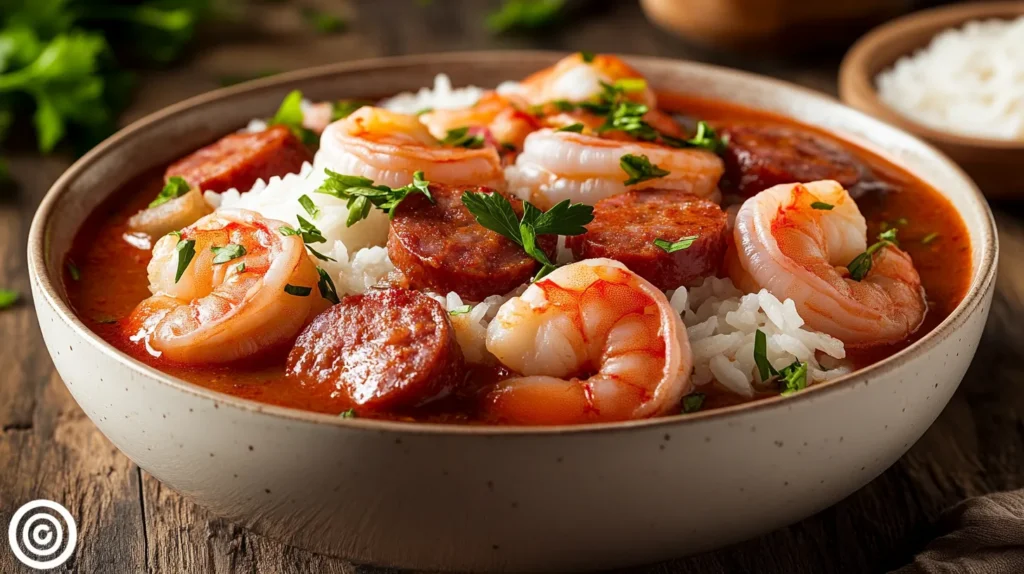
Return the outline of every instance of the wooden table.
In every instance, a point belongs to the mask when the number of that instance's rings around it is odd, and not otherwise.
[[[57,375],[43,345],[30,300],[0,314],[0,504],[0,525],[4,530],[15,508],[33,499],[48,498],[64,504],[79,522],[80,540],[75,557],[59,571],[118,573],[162,572],[387,572],[290,548],[212,516],[161,485],[118,452],[77,407]],[[1024,486],[1024,362],[1024,269],[1012,260],[1024,247],[1021,212],[1011,206],[997,205],[1003,256],[992,314],[978,356],[956,395],[935,424],[901,460],[865,488],[826,511],[793,526],[725,550],[634,570],[638,572],[876,572],[903,564],[929,537],[929,524],[941,510],[965,497]],[[437,0],[427,7],[411,0],[366,0],[333,8],[352,17],[348,33],[321,37],[308,34],[295,7],[287,3],[266,4],[248,14],[248,24],[231,24],[177,69],[146,75],[125,122],[191,95],[215,88],[223,76],[285,70],[348,59],[406,53],[493,48],[539,48],[637,53],[705,60],[784,78],[834,95],[836,59],[795,65],[760,57],[729,55],[694,48],[651,28],[633,2],[593,2],[594,12],[541,37],[491,37],[481,23],[495,2]],[[70,158],[14,154],[10,166],[20,187],[0,194],[0,286],[27,293],[26,238],[31,216],[49,186],[70,163]],[[23,572],[4,542],[0,544],[0,572]]]

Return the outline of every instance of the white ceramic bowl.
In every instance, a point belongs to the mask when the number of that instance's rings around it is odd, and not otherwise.
[[[164,374],[118,352],[86,328],[70,308],[60,280],[62,259],[83,219],[118,186],[145,170],[165,163],[245,124],[249,118],[268,115],[288,90],[299,88],[312,98],[380,95],[429,84],[435,73],[448,72],[456,84],[496,85],[501,79],[521,77],[556,60],[554,53],[501,52],[423,56],[347,63],[283,75],[199,96],[142,119],[89,152],[61,177],[43,201],[30,230],[29,257],[34,299],[44,338],[60,374],[84,411],[116,446],[147,472],[219,515],[292,544],[361,562],[430,569],[461,570],[565,571],[651,562],[730,544],[802,519],[851,494],[896,461],[932,423],[957,387],[977,347],[993,293],[997,246],[993,219],[979,191],[957,167],[926,143],[823,96],[777,81],[720,68],[660,59],[630,58],[655,86],[767,109],[843,133],[903,165],[945,194],[960,212],[970,232],[974,261],[969,292],[953,314],[923,339],[877,365],[795,395],[704,413],[617,424],[551,428],[461,427],[338,418],[265,405],[213,392]]]

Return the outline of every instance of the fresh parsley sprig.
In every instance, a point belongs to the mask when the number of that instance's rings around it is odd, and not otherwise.
[[[479,149],[484,147],[485,143],[483,135],[471,131],[470,127],[462,127],[448,130],[445,137],[441,141],[442,144],[454,147],[461,147],[469,149]]]
[[[541,264],[541,268],[533,279],[536,281],[545,276],[557,267],[537,244],[537,238],[542,235],[579,235],[586,232],[585,225],[594,220],[593,207],[581,204],[572,204],[569,200],[565,200],[543,212],[528,202],[523,202],[523,217],[519,217],[506,197],[499,193],[488,193],[465,191],[462,196],[462,202],[481,225],[498,233],[522,247],[527,254]]]
[[[620,166],[629,177],[623,183],[628,186],[633,185],[641,182],[659,178],[669,175],[669,171],[662,169],[657,165],[652,163],[646,155],[625,154],[620,159]]]
[[[847,266],[851,278],[856,281],[861,281],[869,272],[872,267],[873,261],[873,254],[887,246],[898,246],[897,235],[897,228],[891,228],[879,234],[877,242],[868,247],[865,251],[854,258]]]
[[[767,342],[765,333],[758,329],[755,334],[754,358],[762,384],[775,379],[782,391],[781,396],[788,396],[807,387],[808,363],[796,361],[778,371],[772,366],[767,357]]]
[[[178,176],[174,176],[169,178],[162,190],[154,200],[149,204],[148,208],[153,208],[185,195],[190,191],[190,186],[184,179]]]
[[[407,196],[421,192],[433,204],[434,200],[429,190],[429,181],[425,180],[423,172],[415,172],[412,183],[406,186],[393,189],[383,185],[375,185],[373,181],[364,177],[339,174],[329,169],[325,169],[328,177],[316,192],[347,200],[349,212],[346,224],[349,227],[368,216],[371,207],[377,207],[393,217],[396,209]]]
[[[675,241],[672,241],[661,238],[656,238],[653,240],[653,244],[669,254],[679,251],[689,249],[700,236],[695,235],[690,236],[684,236]]]
[[[268,123],[272,125],[281,125],[286,127],[298,138],[307,145],[316,145],[319,141],[316,133],[303,126],[304,114],[301,106],[303,95],[300,90],[292,90],[283,100],[275,114]]]

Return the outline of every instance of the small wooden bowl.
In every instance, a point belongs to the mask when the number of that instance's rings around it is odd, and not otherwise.
[[[877,75],[894,64],[898,59],[925,46],[941,31],[959,26],[971,20],[999,18],[1014,18],[1024,14],[1024,2],[1008,1],[957,5],[918,12],[892,21],[869,32],[852,47],[841,64],[839,76],[839,93],[844,102],[926,140],[945,153],[962,167],[975,181],[983,192],[990,198],[1024,197],[1024,178],[1020,177],[1020,169],[1024,162],[1024,142],[960,135],[923,125],[890,107],[879,98],[875,85]]]

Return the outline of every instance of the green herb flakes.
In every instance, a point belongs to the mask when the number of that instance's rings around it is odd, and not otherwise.
[[[824,202],[816,201],[811,203],[811,207],[816,210],[822,210],[829,211],[833,209],[834,205]]]
[[[236,244],[229,244],[223,247],[212,247],[211,250],[215,254],[211,264],[217,265],[226,263],[239,258],[246,254],[246,250],[243,246]]]
[[[671,241],[659,238],[656,238],[652,243],[667,253],[672,253],[690,248],[695,241],[700,237],[695,235],[683,237],[675,241]]]
[[[939,238],[940,234],[937,232],[931,232],[922,238],[921,241],[922,244],[926,245],[930,244]]]
[[[554,131],[565,132],[582,133],[583,129],[585,128],[584,124],[578,122],[572,124],[561,127]]]
[[[773,376],[779,374],[767,358],[767,338],[764,332],[759,329],[755,333],[754,359],[761,381],[766,382]]]
[[[808,364],[805,362],[795,362],[780,371],[778,380],[782,396],[788,396],[804,389],[808,386],[807,376],[808,370]]]
[[[583,62],[588,64],[593,63],[596,56],[595,52],[586,51],[582,51],[579,53]]]
[[[450,310],[449,313],[450,316],[456,316],[460,315],[467,314],[472,310],[472,305],[465,304]]]
[[[303,96],[301,91],[297,90],[292,90],[283,100],[274,116],[269,122],[270,125],[281,125],[286,127],[297,137],[304,143],[308,145],[316,145],[319,140],[315,133],[303,126],[304,116],[302,109],[302,102]]]
[[[393,189],[383,185],[374,185],[373,181],[364,177],[339,174],[327,169],[327,180],[315,191],[346,200],[349,211],[346,225],[350,226],[367,217],[371,207],[377,207],[393,218],[396,208],[410,195],[421,192],[431,203],[435,202],[429,190],[430,182],[425,180],[422,172],[415,172],[412,183],[404,187]]]
[[[159,206],[172,200],[183,196],[190,191],[190,186],[184,179],[178,176],[170,177],[156,198],[149,204],[148,208],[154,208]]]
[[[320,216],[320,210],[308,195],[301,195],[298,200],[299,203],[310,217],[315,220]]]
[[[175,284],[179,282],[195,255],[195,240],[179,240],[176,246],[176,250],[178,257],[178,261],[175,279]]]
[[[705,393],[697,392],[696,392],[683,396],[682,403],[682,412],[686,414],[692,413],[700,411],[704,404],[706,397]]]
[[[628,186],[669,175],[669,171],[661,169],[658,165],[652,164],[646,155],[625,154],[620,159],[620,166],[629,177],[623,183]]]
[[[886,246],[898,246],[898,242],[896,238],[897,232],[897,228],[890,228],[879,234],[878,241],[867,248],[866,251],[860,254],[851,261],[847,266],[851,278],[856,281],[861,281],[868,273],[872,267],[873,259],[873,254]]]
[[[454,147],[460,147],[470,149],[479,149],[485,146],[485,142],[483,136],[477,133],[471,133],[469,127],[460,127],[448,131],[445,137],[441,141],[442,144]]]
[[[312,291],[312,287],[298,286],[292,285],[287,283],[284,288],[285,293],[295,296],[304,297],[309,296]]]
[[[356,412],[352,407],[338,414],[339,418],[359,418]]]
[[[336,121],[347,117],[360,108],[373,105],[373,103],[365,100],[339,100],[332,103],[331,121]]]

